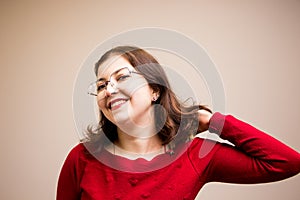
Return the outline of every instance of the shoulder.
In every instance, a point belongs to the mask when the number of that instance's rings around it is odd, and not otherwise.
[[[81,162],[86,160],[88,153],[88,152],[86,148],[83,143],[80,143],[78,144],[72,148],[68,154],[65,162],[75,165],[73,164],[79,164]]]
[[[188,153],[190,158],[193,160],[201,160],[205,158],[208,159],[212,158],[212,157],[214,154],[222,145],[218,140],[209,139],[205,138],[201,138],[197,136],[192,141],[188,149]]]
[[[70,153],[72,152],[76,153],[74,152],[80,152],[84,150],[85,149],[84,144],[80,142],[81,143],[76,144],[71,150]]]
[[[86,151],[86,148],[85,148],[83,143],[80,143],[78,144],[71,149],[68,155],[68,157],[78,157],[78,156]]]
[[[81,175],[84,169],[88,163],[89,161],[89,153],[85,147],[84,144],[80,143],[79,143],[71,149],[66,158],[63,165],[61,172],[61,176],[71,177],[75,175],[77,176],[75,177],[81,177]]]

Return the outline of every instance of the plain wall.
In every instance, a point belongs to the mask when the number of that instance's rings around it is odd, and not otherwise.
[[[91,51],[99,44],[108,38],[120,32],[140,27],[160,27],[178,31],[190,37],[204,47],[217,66],[223,80],[226,96],[226,113],[230,113],[269,133],[299,151],[300,147],[299,121],[300,117],[300,94],[299,90],[300,54],[300,1],[295,0],[279,1],[274,0],[256,1],[178,1],[120,1],[116,2],[106,1],[14,1],[3,0],[0,3],[0,79],[1,97],[0,101],[1,139],[0,151],[1,165],[0,199],[19,200],[51,200],[55,198],[57,180],[60,169],[67,154],[78,141],[73,119],[72,102],[73,85],[81,65]],[[244,200],[262,199],[269,200],[298,200],[300,195],[300,175],[275,183],[252,185],[207,184],[197,197],[203,200],[219,199]]]

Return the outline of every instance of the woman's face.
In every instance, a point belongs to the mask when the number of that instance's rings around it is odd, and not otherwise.
[[[129,78],[123,83],[116,82],[115,80],[119,78],[118,70],[122,69],[126,66],[129,70],[136,71],[132,65],[124,58],[121,56],[113,56],[104,62],[99,66],[97,78],[98,80],[102,78],[106,81],[111,81],[114,86],[108,84],[106,90],[104,90],[106,96],[103,98],[97,97],[97,102],[100,109],[105,116],[109,120],[120,128],[121,125],[128,126],[147,126],[151,123],[154,123],[152,108],[152,99],[155,94],[153,90],[149,86],[146,80],[141,74],[131,73]]]

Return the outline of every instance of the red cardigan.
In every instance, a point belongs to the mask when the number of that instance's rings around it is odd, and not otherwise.
[[[174,155],[168,154],[160,154],[150,161],[140,158],[136,160],[131,160],[118,156],[113,155],[104,149],[103,149],[99,155],[104,163],[99,161],[87,151],[83,144],[78,144],[69,154],[62,168],[59,178],[57,192],[57,200],[74,200],[80,199],[84,200],[119,199],[194,199],[204,184],[214,181],[232,183],[260,183],[281,180],[293,176],[300,172],[300,154],[277,140],[250,125],[239,120],[229,115],[226,116],[216,112],[211,118],[209,131],[218,134],[224,139],[229,141],[236,146],[233,146],[199,138],[196,138],[190,143],[184,147],[176,148]]]

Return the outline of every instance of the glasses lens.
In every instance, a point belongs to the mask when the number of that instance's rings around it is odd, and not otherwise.
[[[106,83],[102,81],[97,81],[99,82],[95,82],[89,85],[88,90],[88,94],[95,96],[98,96],[96,97],[101,98],[105,96]]]
[[[88,94],[92,95],[97,96],[96,85],[95,81],[94,83],[91,83],[88,88]]]
[[[131,75],[131,74],[130,70],[126,67],[118,70],[111,74],[109,81],[98,81],[94,83],[91,84],[88,89],[88,93],[92,95],[96,96],[99,98],[104,98],[105,96],[105,92],[107,88],[107,84],[110,84],[113,88],[120,85],[121,84],[126,84],[126,82],[130,79]]]
[[[118,70],[111,75],[110,81],[115,83],[119,83],[118,84],[127,80],[130,78],[130,72],[128,68],[123,68],[119,70]]]

